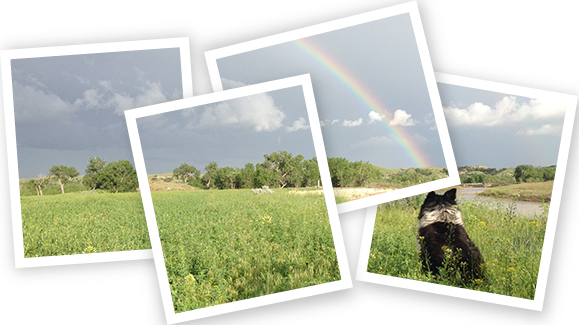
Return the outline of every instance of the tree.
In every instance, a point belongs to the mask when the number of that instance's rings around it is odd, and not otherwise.
[[[543,175],[542,174],[538,169],[531,165],[520,165],[515,168],[514,176],[515,178],[518,183],[523,182],[529,182],[541,180],[543,179]]]
[[[200,175],[200,171],[195,167],[184,163],[183,164],[179,166],[180,167],[174,169],[173,173],[173,177],[184,180],[185,185],[189,185],[188,182],[189,178],[197,179]]]
[[[203,182],[205,183],[206,189],[209,189],[213,178],[216,171],[219,169],[217,164],[215,161],[211,161],[206,167],[205,165],[205,170],[206,172],[202,177]]]
[[[256,167],[253,177],[253,187],[257,188],[261,188],[261,187],[266,185],[271,187],[276,181],[276,177],[275,172],[272,168],[272,164],[266,160],[265,162],[256,164],[255,169]]]
[[[302,185],[306,187],[316,186],[320,187],[320,179],[321,179],[320,175],[318,162],[316,157],[311,158],[313,159],[308,160],[304,160],[302,164],[303,164],[304,171],[302,175]]]
[[[251,163],[246,163],[245,168],[238,171],[235,182],[235,186],[238,188],[251,188],[253,184],[253,180],[255,171],[255,166]]]
[[[48,175],[57,179],[59,184],[61,188],[62,194],[64,194],[64,185],[71,179],[79,175],[79,174],[75,167],[70,167],[62,165],[54,165],[49,169],[49,173]]]
[[[267,162],[271,163],[271,167],[275,172],[275,177],[277,181],[280,188],[283,188],[291,182],[294,182],[300,179],[301,165],[302,160],[305,158],[301,155],[294,156],[286,151],[279,151],[271,154],[270,155],[266,154],[264,156]]]
[[[554,180],[555,177],[556,167],[543,167],[545,168],[540,168],[542,169],[543,179],[545,181]]]
[[[120,192],[128,192],[135,191],[138,187],[138,180],[136,172],[134,168],[130,162],[126,160],[122,160],[108,163],[102,170],[98,172],[98,180],[101,184],[100,188],[117,193]]]
[[[379,178],[380,172],[373,166],[368,162],[359,161],[351,163],[351,169],[352,167],[354,181],[357,186],[364,186],[368,183],[372,182]]]
[[[328,158],[328,162],[329,170],[331,175],[332,185],[335,187],[342,187],[346,186],[350,183],[352,176],[352,169],[348,160],[345,158],[334,157],[336,158]]]
[[[96,157],[89,157],[89,163],[86,167],[85,171],[85,175],[82,180],[83,185],[94,190],[102,185],[98,182],[98,178],[97,174],[105,167],[107,162],[100,157],[96,156]]]
[[[224,167],[215,171],[213,175],[215,186],[221,189],[231,189],[235,188],[235,181],[237,173],[235,169],[231,167]]]
[[[48,177],[45,175],[39,174],[38,178],[34,179],[30,179],[28,182],[29,186],[35,189],[37,193],[37,196],[41,196],[43,195],[42,191],[42,187],[44,187],[48,181]]]

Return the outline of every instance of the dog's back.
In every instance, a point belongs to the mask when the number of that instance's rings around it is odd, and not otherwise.
[[[462,274],[464,279],[472,279],[482,277],[483,273],[482,265],[484,261],[481,253],[468,236],[463,224],[461,213],[456,204],[456,189],[452,189],[439,196],[435,192],[430,192],[421,207],[419,217],[419,228],[418,232],[420,247],[421,249],[420,254],[424,269],[431,271],[433,275],[438,275],[441,267],[446,256],[445,247],[451,251],[453,255],[460,251],[460,255],[456,256]]]

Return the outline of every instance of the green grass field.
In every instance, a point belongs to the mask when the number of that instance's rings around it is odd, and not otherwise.
[[[25,257],[32,257],[66,255],[88,253],[138,250],[151,248],[140,193],[96,194],[82,194],[72,193],[61,195],[29,196],[21,196],[21,204]]]
[[[209,191],[169,192],[156,192],[152,194],[175,311],[180,312],[340,280],[340,275],[328,216],[323,195],[298,195],[288,194],[289,190],[274,190],[274,194],[255,195],[249,190],[213,190]]]
[[[492,209],[484,205],[467,202],[460,205],[466,229],[473,242],[478,246],[485,259],[486,277],[481,280],[476,280],[461,286],[449,271],[448,276],[436,278],[422,271],[417,244],[417,229],[419,208],[424,200],[424,195],[381,205],[377,212],[367,272],[446,285],[463,287],[475,290],[528,299],[533,299],[534,297],[548,212],[546,206],[543,213],[530,218],[517,216],[514,209]]]
[[[515,198],[522,201],[543,202],[550,202],[554,181],[545,181],[547,182],[526,183],[522,183],[504,186],[492,187],[478,194],[478,195],[491,197],[504,198]]]

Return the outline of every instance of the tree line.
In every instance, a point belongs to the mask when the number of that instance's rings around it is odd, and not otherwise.
[[[499,169],[493,168],[489,168],[485,166],[470,166],[458,167],[461,179],[461,183],[467,184],[472,183],[498,185],[506,185],[527,182],[541,182],[553,180],[555,176],[556,166],[541,167],[537,167],[530,165],[519,165],[514,168],[505,168]]]
[[[58,185],[62,194],[65,194],[65,185],[72,183],[73,191],[88,190],[102,190],[115,193],[124,192],[133,192],[137,190],[138,186],[138,181],[136,171],[130,162],[126,160],[121,160],[108,163],[98,156],[89,158],[89,162],[85,170],[85,175],[79,180],[79,173],[74,166],[54,165],[49,169],[47,174],[41,175],[37,178],[29,180],[23,184],[25,189],[34,189],[38,196],[44,195],[43,189],[50,186]]]
[[[173,178],[180,179],[187,185],[207,189],[238,189],[259,188],[266,186],[273,188],[304,187],[321,186],[321,181],[317,157],[306,159],[301,155],[294,155],[285,151],[280,151],[264,155],[264,161],[256,164],[246,163],[244,168],[220,167],[214,161],[205,166],[203,175],[199,169],[186,163],[182,164],[173,170]],[[344,158],[329,158],[328,162],[333,187],[356,186],[364,186],[380,177],[380,172],[372,165],[367,162],[350,162]]]
[[[251,163],[245,164],[244,168],[221,167],[214,161],[209,163],[202,171],[193,166],[184,163],[173,170],[173,178],[181,180],[187,185],[204,189],[240,189],[259,188],[266,186],[273,188],[304,187],[318,187],[322,186],[317,157],[305,159],[303,155],[294,155],[285,151],[279,151],[269,154],[265,154],[263,162],[255,164]],[[138,187],[138,181],[136,171],[130,162],[126,160],[115,161],[108,163],[98,156],[89,158],[85,171],[85,175],[81,176],[74,166],[55,165],[50,168],[47,174],[26,181],[23,185],[23,190],[27,191],[25,195],[41,195],[46,194],[43,189],[49,188],[49,194],[56,194],[58,187],[60,193],[90,190],[102,190],[115,193],[136,191]],[[344,158],[328,158],[328,163],[332,185],[338,187],[366,186],[371,183],[382,180],[383,175],[376,167],[367,162],[359,161],[351,162]]]

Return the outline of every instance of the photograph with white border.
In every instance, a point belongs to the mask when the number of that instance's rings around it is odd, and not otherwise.
[[[369,208],[366,216],[356,276],[357,280],[533,310],[542,310],[565,175],[577,102],[576,96],[438,73],[436,77],[462,182],[460,186],[437,193],[433,192]]]
[[[124,116],[125,110],[193,96],[190,57],[189,38],[178,38],[24,49],[5,50],[0,52],[3,90],[11,208],[16,268],[144,259],[152,258],[143,208],[139,193]]]
[[[402,4],[205,52],[209,73],[214,92],[306,73],[310,73],[315,91],[326,151],[339,213],[343,213],[425,192],[459,184],[459,179],[425,38],[416,2]]]
[[[131,110],[125,112],[153,253],[166,318],[169,324],[350,288],[351,280],[313,92],[309,75],[303,75]]]

